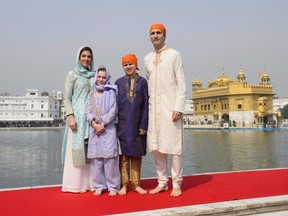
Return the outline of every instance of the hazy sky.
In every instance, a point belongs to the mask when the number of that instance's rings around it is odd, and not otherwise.
[[[95,65],[105,64],[111,72],[113,82],[124,74],[121,64],[121,59],[124,54],[135,53],[138,58],[140,74],[144,74],[143,57],[153,49],[149,36],[149,28],[151,24],[162,22],[166,27],[167,31],[166,44],[180,52],[183,59],[187,82],[188,98],[191,98],[191,84],[197,77],[207,88],[207,82],[216,78],[220,75],[223,67],[226,74],[235,80],[240,67],[245,72],[247,82],[258,84],[258,68],[262,74],[266,70],[271,78],[275,93],[279,96],[288,96],[286,88],[288,81],[287,71],[288,67],[288,0],[140,0],[16,0],[1,0],[0,15],[0,56],[1,62],[0,85],[0,92],[9,92],[15,95],[24,95],[28,88],[37,89],[41,91],[63,90],[65,76],[70,70],[74,69],[76,54],[80,46],[87,45],[93,49],[95,58]]]

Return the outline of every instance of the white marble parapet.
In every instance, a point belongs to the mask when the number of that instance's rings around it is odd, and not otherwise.
[[[256,215],[261,213],[270,212],[287,211],[288,214],[288,195],[282,195],[280,196],[265,197],[261,198],[247,199],[232,201],[213,203],[198,205],[185,206],[181,207],[162,209],[148,211],[134,212],[133,213],[117,214],[117,216],[124,216],[124,215],[128,216],[132,215],[143,216],[161,216],[165,215],[174,216],[193,216],[204,215],[211,216],[246,215]]]

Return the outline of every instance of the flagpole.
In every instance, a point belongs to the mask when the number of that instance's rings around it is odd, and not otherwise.
[[[258,67],[258,74],[259,84],[261,81],[261,76],[260,67]]]

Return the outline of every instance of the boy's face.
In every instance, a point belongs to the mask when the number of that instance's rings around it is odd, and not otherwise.
[[[136,73],[136,66],[135,64],[131,62],[128,62],[124,64],[123,67],[124,71],[126,74],[126,75],[131,77],[132,76]]]

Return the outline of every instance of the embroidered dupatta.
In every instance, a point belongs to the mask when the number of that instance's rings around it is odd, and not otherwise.
[[[82,67],[79,61],[80,50],[84,47],[81,47],[78,52],[77,57],[75,69],[72,71],[70,71],[66,77],[64,93],[64,104],[66,112],[66,115],[73,114],[77,125],[77,131],[72,133],[72,157],[74,166],[81,166],[85,165],[86,161],[84,147],[84,141],[88,136],[88,124],[85,113],[85,109],[87,101],[87,96],[89,91],[93,89],[92,80],[95,75],[95,71],[93,71],[93,56],[91,63],[88,70]],[[68,132],[69,128],[68,121],[67,119],[64,135],[62,150],[62,164],[64,164],[66,152]]]

